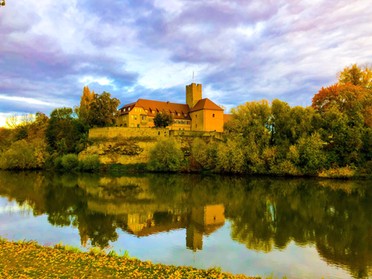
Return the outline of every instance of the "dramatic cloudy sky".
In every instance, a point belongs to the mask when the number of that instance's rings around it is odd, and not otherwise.
[[[320,88],[335,83],[337,72],[353,63],[363,64],[372,62],[372,4],[370,0],[178,0],[114,0],[110,1],[94,0],[36,0],[6,0],[6,6],[0,8],[0,119],[13,114],[33,113],[39,111],[49,114],[54,108],[66,106],[71,107],[78,105],[83,86],[87,85],[97,93],[109,92],[124,104],[140,98],[184,102],[185,85],[193,81],[203,84],[203,95],[228,109],[247,101],[278,98],[292,105],[309,106],[312,97]]]

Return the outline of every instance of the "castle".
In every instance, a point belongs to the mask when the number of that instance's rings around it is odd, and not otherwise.
[[[228,121],[229,115],[224,114],[224,109],[217,105],[208,98],[202,98],[202,85],[193,83],[186,86],[186,104],[182,104],[151,100],[139,99],[133,103],[127,104],[120,108],[117,123],[118,126],[125,127],[149,128],[154,127],[154,118],[157,113],[165,113],[171,115],[173,119],[173,123],[167,129],[174,130],[209,131],[223,132],[224,123]]]

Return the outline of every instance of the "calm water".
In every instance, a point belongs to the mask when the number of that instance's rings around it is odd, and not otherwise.
[[[215,176],[175,175],[155,175],[125,176],[116,178],[93,175],[55,175],[40,173],[18,173],[0,172],[0,236],[8,239],[19,240],[35,240],[43,245],[66,244],[88,249],[94,246],[116,251],[121,254],[128,252],[130,256],[158,263],[195,266],[201,268],[220,267],[225,271],[250,275],[264,275],[286,276],[290,278],[372,278],[372,188],[371,181],[294,180],[282,179],[240,178]]]

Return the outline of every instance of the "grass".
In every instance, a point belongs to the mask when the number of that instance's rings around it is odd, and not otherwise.
[[[12,242],[0,238],[0,278],[254,278],[243,275],[234,275],[222,272],[219,268],[214,268],[205,270],[181,266],[181,267],[159,264],[153,264],[147,261],[142,261],[128,257],[126,253],[122,257],[113,252],[106,254],[102,252],[93,251],[85,253],[76,248],[59,244],[53,247],[47,247],[41,246],[34,242]]]

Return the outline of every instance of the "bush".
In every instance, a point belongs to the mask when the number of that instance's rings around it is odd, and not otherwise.
[[[0,169],[17,169],[21,170],[30,169],[34,169],[43,168],[47,154],[45,150],[45,145],[41,142],[32,142],[30,143],[25,140],[20,140],[13,143],[9,148],[9,149],[2,153],[0,159]]]
[[[354,177],[356,173],[355,169],[349,166],[345,166],[347,167],[333,168],[321,171],[318,175],[319,177],[326,178],[349,178]]]
[[[53,161],[53,165],[54,169],[59,170],[63,170],[62,161],[62,157],[60,156],[56,157],[55,157]]]
[[[183,158],[183,154],[180,148],[173,139],[168,139],[166,140],[162,140],[155,144],[155,146],[150,151],[149,158],[148,169],[152,171],[167,171],[174,172],[180,170]]]
[[[216,167],[218,171],[225,173],[243,173],[244,171],[245,160],[243,151],[242,150],[235,141],[227,140],[227,142],[218,144],[217,151],[217,165]]]
[[[80,160],[79,163],[79,168],[81,171],[92,172],[99,170],[100,165],[99,156],[95,154],[93,155],[88,155]]]
[[[210,170],[214,169],[216,165],[217,158],[217,146],[215,143],[211,143],[207,144],[203,139],[197,138],[193,140],[191,151],[192,156],[195,160],[203,169]]]
[[[69,171],[76,170],[78,166],[79,162],[78,161],[78,156],[75,154],[69,154],[62,156],[61,160],[61,164],[64,170]]]

